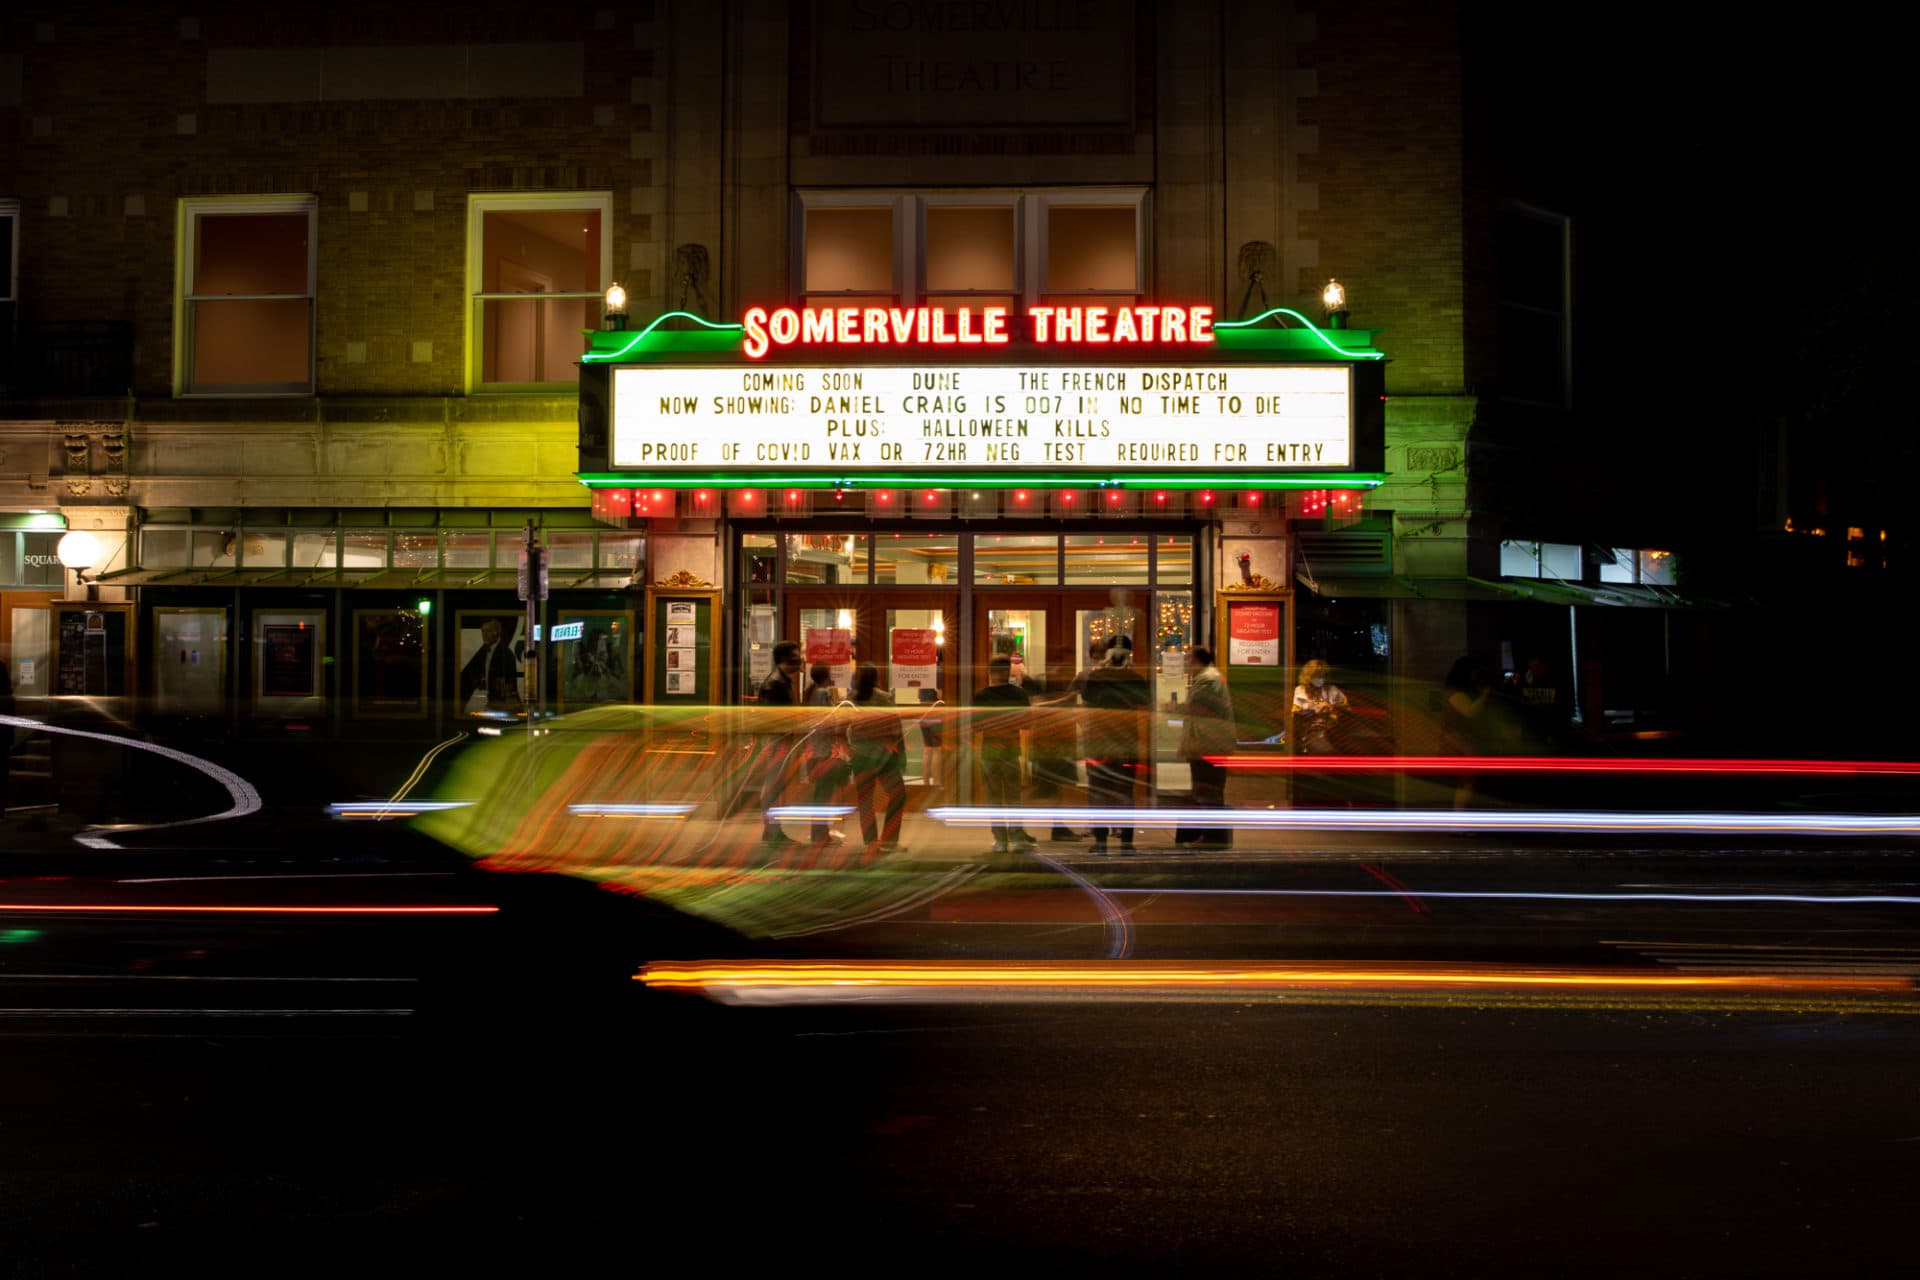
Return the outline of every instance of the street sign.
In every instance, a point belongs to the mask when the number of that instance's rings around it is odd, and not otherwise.
[[[517,587],[519,600],[547,600],[549,592],[549,574],[544,549],[536,547],[522,549],[519,554]]]

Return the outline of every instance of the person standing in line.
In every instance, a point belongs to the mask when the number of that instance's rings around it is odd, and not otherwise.
[[[1031,697],[1026,690],[1011,682],[1011,659],[999,654],[988,661],[989,684],[973,694],[973,706],[986,709],[979,718],[981,771],[988,805],[994,809],[1016,810],[1022,800],[1020,735],[1027,718],[1016,710],[1031,706]],[[1000,855],[1032,849],[1037,843],[1024,829],[1016,817],[992,823],[993,853]]]
[[[775,731],[765,740],[761,753],[764,773],[761,790],[761,802],[765,816],[763,837],[767,846],[776,847],[791,843],[772,814],[779,804],[784,787],[786,766],[793,745],[787,732]],[[772,654],[773,669],[757,691],[757,706],[770,708],[793,708],[799,704],[798,680],[805,666],[800,643],[782,640],[775,645]]]
[[[1132,643],[1124,633],[1107,641],[1104,665],[1088,671],[1083,694],[1084,702],[1097,713],[1089,719],[1085,729],[1090,809],[1133,808],[1135,776],[1142,762],[1141,738],[1152,699],[1147,679],[1131,666]],[[1091,827],[1094,855],[1107,855],[1109,826],[1096,817]],[[1111,827],[1118,838],[1122,855],[1134,852],[1132,826]]]
[[[1232,754],[1238,741],[1231,698],[1224,676],[1214,664],[1213,652],[1205,645],[1194,644],[1187,650],[1190,679],[1189,699],[1183,722],[1180,748],[1191,769],[1193,804],[1198,809],[1224,809],[1227,768],[1211,758]],[[1191,843],[1197,849],[1225,849],[1232,845],[1231,827],[1197,828]]]
[[[879,670],[874,663],[863,663],[857,668],[850,699],[856,710],[847,727],[861,831],[869,859],[900,850],[900,834],[906,799],[904,768],[906,752],[902,720],[891,692],[878,688]]]

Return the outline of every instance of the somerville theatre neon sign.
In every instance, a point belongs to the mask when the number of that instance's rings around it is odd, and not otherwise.
[[[960,308],[951,312],[933,307],[881,307],[774,308],[753,307],[742,316],[745,356],[761,360],[775,347],[822,345],[907,346],[998,346],[1012,343],[1007,307]],[[1212,306],[1102,305],[1072,306],[1041,305],[1028,308],[1024,314],[1025,330],[1019,338],[1038,346],[1067,344],[1204,345],[1214,342]]]
[[[1001,473],[1097,476],[1112,484],[1130,477],[1342,470],[1355,466],[1353,368],[1344,362],[1258,363],[1244,359],[1198,363],[1196,350],[1216,345],[1213,307],[1142,304],[959,308],[899,307],[749,308],[739,324],[748,364],[624,364],[611,368],[611,465],[617,472],[669,477],[829,473],[842,482],[911,474],[937,484],[939,476]],[[1062,360],[1069,346],[1082,358]]]

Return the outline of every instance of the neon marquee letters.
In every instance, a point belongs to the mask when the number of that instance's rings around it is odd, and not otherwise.
[[[774,346],[865,345],[1001,346],[1010,343],[1007,307],[945,309],[924,307],[749,308],[742,319],[747,357],[761,360]],[[1213,343],[1213,310],[1210,306],[1106,305],[1071,306],[1043,305],[1027,310],[1025,339],[1037,345],[1185,344],[1203,345]]]

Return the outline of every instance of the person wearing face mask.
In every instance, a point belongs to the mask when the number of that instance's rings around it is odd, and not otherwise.
[[[1331,755],[1339,751],[1331,735],[1348,707],[1347,695],[1329,680],[1330,668],[1324,660],[1314,659],[1303,666],[1293,697],[1293,741],[1295,753],[1303,755]],[[1297,807],[1322,807],[1335,802],[1331,780],[1302,769],[1294,774],[1293,804]]]

